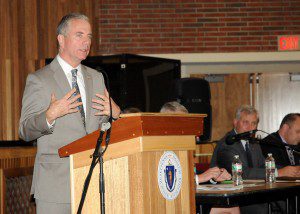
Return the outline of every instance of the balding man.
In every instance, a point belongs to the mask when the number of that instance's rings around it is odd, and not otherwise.
[[[272,153],[273,157],[274,157],[277,168],[281,168],[287,166],[300,166],[300,160],[299,153],[292,152],[294,149],[299,151],[300,139],[300,113],[290,113],[285,116],[282,121],[279,130],[269,135],[262,140],[267,144],[261,144],[262,152],[266,158],[268,153]]]

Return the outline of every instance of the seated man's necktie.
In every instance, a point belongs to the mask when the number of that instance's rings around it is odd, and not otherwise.
[[[286,149],[290,163],[291,165],[295,165],[295,159],[293,154],[293,150],[288,146],[286,146]]]
[[[248,163],[248,166],[251,168],[253,168],[253,163],[252,156],[249,146],[249,142],[247,141],[245,145],[246,154]]]
[[[78,94],[80,94],[80,92],[77,81],[77,71],[78,71],[77,69],[73,69],[72,71],[71,69],[72,77],[72,88],[75,88],[76,89],[76,93],[75,91],[74,96]],[[83,105],[79,105],[81,106],[78,106],[78,109],[81,115],[81,117],[84,127],[86,127],[85,120],[85,115],[83,107]],[[82,100],[80,96],[77,100],[78,102],[82,102]]]

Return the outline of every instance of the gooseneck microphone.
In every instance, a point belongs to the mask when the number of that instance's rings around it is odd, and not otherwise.
[[[258,130],[256,129],[254,130],[253,130],[246,132],[241,133],[232,135],[228,135],[225,140],[225,143],[228,145],[232,145],[237,142],[241,140],[249,140],[255,138],[255,134]]]
[[[286,150],[286,147],[289,147],[292,151],[294,155],[300,156],[300,152],[297,146],[286,144],[284,144],[278,139],[272,135],[269,134],[269,133],[262,130],[255,129],[250,131],[237,134],[232,134],[228,135],[225,139],[225,143],[228,145],[233,145],[233,144],[238,142],[241,140],[249,140],[249,143],[262,144],[267,146],[274,147],[281,149]],[[268,134],[269,135],[270,135],[274,142],[280,143],[278,144],[267,142],[263,139],[259,139],[255,137],[255,133],[258,131]]]

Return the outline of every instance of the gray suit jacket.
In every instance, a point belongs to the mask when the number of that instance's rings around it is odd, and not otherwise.
[[[231,173],[231,166],[233,159],[234,155],[239,155],[241,161],[243,165],[243,179],[265,179],[265,169],[264,164],[265,160],[263,155],[259,144],[254,144],[250,143],[249,146],[252,156],[253,164],[253,168],[249,168],[246,153],[243,146],[241,142],[237,142],[232,145],[227,145],[225,142],[226,136],[235,134],[234,130],[229,132],[218,142],[213,154],[210,167],[214,167],[217,166],[225,169]]]
[[[79,112],[69,114],[57,119],[53,128],[49,129],[46,121],[46,117],[45,113],[50,104],[51,94],[54,93],[57,99],[61,99],[65,94],[71,90],[69,83],[63,71],[56,58],[50,64],[28,76],[22,102],[22,108],[19,129],[19,134],[22,139],[26,141],[37,140],[37,153],[35,161],[34,172],[31,192],[36,198],[46,202],[61,203],[70,203],[70,185],[69,158],[60,158],[58,155],[58,149],[63,146],[68,144],[98,129],[101,123],[107,120],[107,117],[99,116],[93,116],[97,111],[91,108],[92,102],[92,98],[97,93],[103,94],[105,87],[103,76],[97,71],[82,65],[82,71],[85,84],[86,96],[86,129],[85,129]]]

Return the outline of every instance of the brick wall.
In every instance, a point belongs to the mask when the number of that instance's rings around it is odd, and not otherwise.
[[[101,40],[98,51],[99,54],[129,53],[187,53],[218,52],[277,51],[277,35],[300,34],[300,0],[205,0],[105,0],[99,0],[99,35]]]

